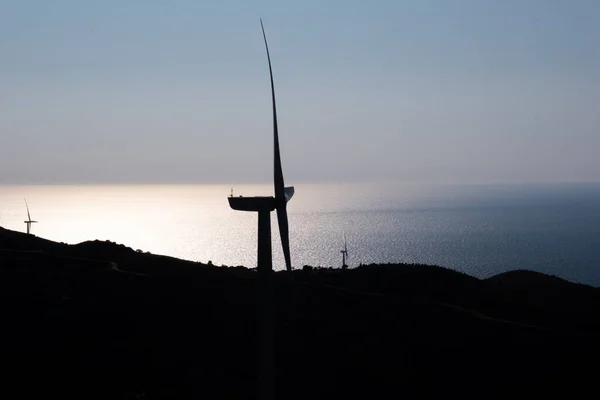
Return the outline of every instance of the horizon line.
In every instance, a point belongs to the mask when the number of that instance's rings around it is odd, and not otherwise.
[[[485,181],[475,180],[419,180],[397,179],[357,179],[353,180],[345,179],[294,180],[299,184],[331,184],[335,185],[358,184],[396,184],[419,185],[531,185],[554,184],[600,184],[600,179],[571,179],[549,180],[489,180]],[[0,186],[137,186],[174,186],[193,185],[234,186],[263,185],[270,185],[273,183],[267,180],[263,181],[229,182],[222,181],[218,182],[214,181],[123,181],[88,181],[84,182],[75,180],[71,181],[41,182],[0,182]]]

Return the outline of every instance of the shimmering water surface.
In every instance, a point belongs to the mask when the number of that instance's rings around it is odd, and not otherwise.
[[[296,184],[296,194],[288,206],[290,225],[292,261],[297,269],[303,265],[340,266],[344,234],[347,239],[350,266],[374,262],[430,263],[453,268],[480,277],[487,277],[508,270],[524,268],[557,275],[575,281],[600,286],[600,184],[478,185],[345,184]],[[26,208],[23,199],[27,198],[33,219],[41,221],[31,229],[35,235],[57,241],[73,243],[97,239],[114,241],[144,251],[214,264],[256,266],[257,214],[230,210],[227,200],[232,187],[221,185],[118,185],[28,186],[0,185],[0,226],[16,230],[25,231]],[[273,188],[268,185],[235,186],[234,195],[271,195]],[[272,213],[274,268],[283,269],[283,260],[276,223],[276,215]]]

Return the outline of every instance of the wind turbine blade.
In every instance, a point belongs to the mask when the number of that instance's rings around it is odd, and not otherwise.
[[[271,88],[272,100],[273,118],[274,140],[274,181],[275,199],[280,202],[284,201],[285,197],[284,181],[281,162],[278,134],[277,114],[273,75],[267,40],[262,20],[260,20],[268,60]]]
[[[277,216],[281,240],[284,256],[287,271],[291,271],[291,262],[289,242],[289,230],[287,214],[286,204],[284,203],[277,207]]]
[[[276,103],[273,74],[272,67],[268,45],[263,23],[261,18],[260,22],[268,60],[270,78],[272,101],[273,123],[274,151],[274,184],[275,198],[278,222],[282,246],[287,270],[291,272],[291,261],[289,243],[289,228],[287,214],[286,203],[294,195],[294,187],[285,188],[281,162],[280,150],[278,134],[278,129]]]
[[[26,209],[27,207],[28,220],[31,221],[30,213],[28,207],[28,205],[25,198],[24,201],[25,199]]]

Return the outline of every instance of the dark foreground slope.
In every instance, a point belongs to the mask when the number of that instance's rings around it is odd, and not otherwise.
[[[276,273],[277,323],[277,393],[279,399],[418,398],[433,396],[479,398],[502,394],[518,397],[555,394],[560,388],[573,397],[594,386],[599,369],[600,297],[597,289],[527,271],[517,271],[482,280],[439,267],[407,265],[370,265],[347,271],[331,270],[295,271],[291,280],[287,274]],[[76,398],[145,399],[255,398],[255,272],[244,268],[220,268],[137,252],[108,242],[90,242],[69,246],[0,229],[0,250],[0,267],[1,315],[0,356],[3,398]]]

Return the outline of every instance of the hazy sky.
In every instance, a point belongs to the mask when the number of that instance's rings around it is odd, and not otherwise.
[[[390,180],[426,182],[600,181],[600,3],[596,0],[471,0],[357,1],[353,0],[251,1],[16,0],[0,2],[0,183],[213,182],[232,184],[270,181],[272,176],[272,128],[267,63],[258,18],[263,17],[270,45],[277,93],[285,183],[316,181]]]

